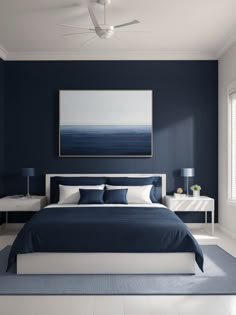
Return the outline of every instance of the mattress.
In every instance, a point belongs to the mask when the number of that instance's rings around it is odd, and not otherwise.
[[[136,205],[63,205],[54,204],[43,209],[34,215],[30,221],[26,223],[16,238],[12,246],[8,262],[8,269],[12,267],[16,262],[16,258],[18,254],[22,254],[38,252],[49,252],[56,253],[64,252],[71,253],[75,252],[131,253],[160,253],[191,252],[195,253],[195,259],[200,269],[203,271],[203,256],[201,248],[186,225],[170,210],[160,204]]]

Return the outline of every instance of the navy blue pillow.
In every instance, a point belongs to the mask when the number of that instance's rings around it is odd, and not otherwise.
[[[57,203],[59,200],[59,185],[79,186],[90,185],[98,185],[105,184],[106,182],[106,178],[104,177],[70,177],[56,176],[50,178],[50,202],[53,203]]]
[[[141,177],[137,178],[133,177],[111,177],[107,178],[107,182],[109,185],[122,186],[136,186],[149,185],[153,185],[153,186],[150,193],[150,198],[153,203],[158,203],[162,202],[162,178],[159,176],[154,176],[150,177]]]
[[[80,197],[79,204],[103,204],[104,202],[103,200],[104,190],[90,189],[79,189],[80,193]]]
[[[127,199],[127,195],[128,189],[112,189],[110,190],[105,190],[104,193],[104,202],[107,204],[128,204]]]

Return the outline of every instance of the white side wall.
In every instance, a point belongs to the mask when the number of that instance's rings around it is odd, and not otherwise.
[[[236,235],[236,206],[229,204],[227,200],[228,194],[228,109],[227,90],[230,84],[234,81],[236,81],[236,42],[219,60],[219,222],[221,226],[229,232]]]

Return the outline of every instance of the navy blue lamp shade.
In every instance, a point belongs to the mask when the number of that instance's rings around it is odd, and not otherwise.
[[[187,196],[189,196],[189,190],[188,177],[192,177],[195,175],[195,171],[194,168],[181,168],[181,176],[186,177],[187,179]]]
[[[194,168],[182,168],[181,171],[181,176],[186,177],[193,177],[195,172],[194,173]]]
[[[31,196],[29,190],[29,177],[35,176],[35,168],[22,168],[21,170],[21,174],[23,177],[27,177],[27,192],[26,196],[27,198],[31,198]]]
[[[35,168],[22,168],[21,171],[22,176],[26,177],[29,176],[35,176]]]

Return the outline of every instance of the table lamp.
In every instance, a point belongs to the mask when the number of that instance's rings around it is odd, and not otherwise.
[[[189,188],[188,179],[189,177],[193,177],[195,172],[194,173],[194,168],[182,168],[181,171],[181,176],[186,177],[187,179],[187,196],[189,196]]]
[[[29,177],[35,176],[35,168],[22,168],[21,171],[21,173],[23,177],[27,177],[27,191],[26,198],[31,198],[31,196],[29,190]]]

